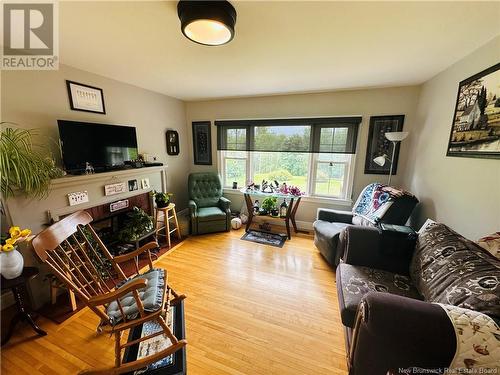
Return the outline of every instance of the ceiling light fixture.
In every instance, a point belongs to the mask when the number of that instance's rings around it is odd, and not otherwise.
[[[236,21],[236,9],[227,1],[196,1],[180,0],[177,6],[178,14],[181,24],[181,29],[183,34],[189,39],[197,43],[204,45],[214,46],[226,44],[233,39],[235,31],[234,29]]]

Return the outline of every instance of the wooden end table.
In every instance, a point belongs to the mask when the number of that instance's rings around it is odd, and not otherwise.
[[[19,321],[26,321],[38,335],[43,336],[48,334],[36,324],[30,312],[28,311],[23,298],[23,290],[27,290],[29,281],[36,277],[40,273],[37,267],[24,267],[21,275],[13,279],[5,279],[2,275],[1,280],[1,290],[11,290],[15,299],[17,309],[17,313],[11,321],[6,335],[0,344],[3,345],[9,341],[14,331],[15,327]]]

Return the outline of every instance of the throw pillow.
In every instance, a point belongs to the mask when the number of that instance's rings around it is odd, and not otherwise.
[[[500,259],[500,232],[496,232],[488,236],[486,236],[482,238],[477,241],[478,245],[485,249],[486,250],[498,259]]]

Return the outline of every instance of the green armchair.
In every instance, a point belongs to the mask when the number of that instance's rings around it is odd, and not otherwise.
[[[230,201],[222,196],[222,186],[220,178],[217,173],[209,172],[204,173],[194,173],[190,174],[188,180],[189,204],[191,223],[191,234],[200,234],[224,231],[229,231],[231,227],[231,220]]]

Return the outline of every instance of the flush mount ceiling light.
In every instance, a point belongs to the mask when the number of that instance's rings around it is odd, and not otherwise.
[[[197,43],[205,45],[214,46],[226,44],[234,38],[234,28],[236,20],[236,12],[233,6],[227,1],[196,1],[180,0],[177,7],[182,33],[189,39]]]

